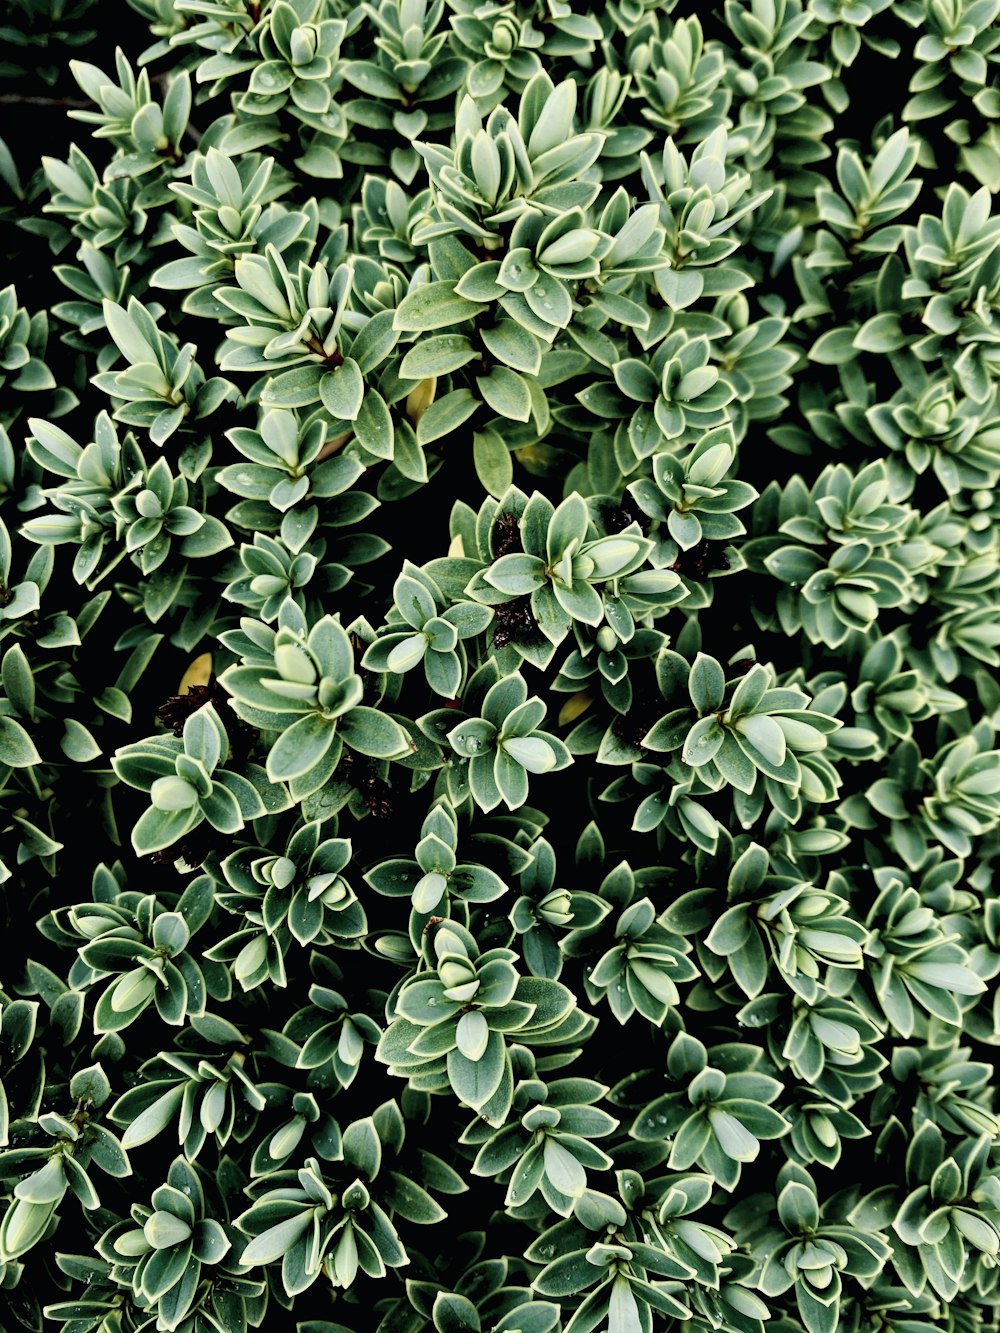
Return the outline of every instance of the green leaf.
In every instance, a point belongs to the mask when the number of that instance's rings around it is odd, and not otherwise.
[[[681,757],[683,762],[698,767],[711,761],[715,756],[725,740],[725,733],[716,715],[712,714],[698,720],[690,730],[684,742]]]
[[[394,328],[401,332],[415,332],[450,327],[473,317],[483,308],[479,304],[456,294],[451,281],[434,281],[417,287],[404,297],[397,308],[394,320]]]
[[[201,821],[201,814],[197,807],[179,810],[161,810],[152,805],[144,811],[132,829],[131,842],[138,856],[149,855],[172,845],[180,839]]]
[[[23,716],[31,717],[34,711],[35,693],[35,685],[31,668],[20,644],[14,644],[4,653],[0,673],[5,694],[15,710]]]
[[[466,1296],[441,1291],[435,1298],[432,1311],[433,1325],[437,1333],[480,1333],[481,1325],[475,1306]]]
[[[410,753],[413,747],[407,734],[397,721],[372,708],[357,705],[341,718],[339,725],[343,739],[351,748],[362,754],[379,759],[399,759]]]
[[[505,1064],[508,1058],[502,1035],[497,1032],[490,1032],[486,1047],[481,1057],[474,1062],[457,1049],[450,1052],[447,1058],[448,1077],[456,1096],[463,1102],[475,1110],[482,1108],[498,1089],[504,1072]]]
[[[311,1225],[312,1215],[310,1210],[306,1209],[298,1214],[268,1229],[249,1242],[240,1256],[240,1264],[244,1267],[255,1266],[274,1262],[287,1253]]]
[[[526,422],[531,414],[531,397],[526,383],[518,374],[504,366],[495,366],[488,375],[478,377],[476,383],[483,400],[499,415],[512,420]]]
[[[541,366],[541,344],[537,338],[514,321],[503,318],[492,328],[483,328],[481,335],[484,345],[500,362],[516,371],[537,375]]]
[[[333,743],[336,733],[336,725],[319,714],[311,713],[296,721],[280,735],[268,753],[266,769],[269,779],[275,782],[286,781],[304,775],[321,762]]]
[[[320,395],[324,406],[335,419],[347,422],[354,422],[360,413],[365,391],[364,381],[357,363],[348,357],[339,367],[323,376],[319,383]]]
[[[421,416],[417,428],[417,439],[419,444],[426,445],[457,430],[477,409],[480,404],[470,390],[462,388],[454,390],[434,400]]]
[[[584,1193],[587,1183],[586,1173],[583,1167],[570,1151],[550,1135],[545,1140],[543,1153],[545,1173],[552,1184],[562,1193],[572,1198],[578,1198]]]
[[[722,708],[725,680],[721,666],[715,659],[699,652],[691,668],[688,684],[691,702],[701,715],[713,713]]]
[[[857,348],[855,341],[857,330],[855,325],[829,330],[821,335],[813,344],[808,354],[810,359],[824,365],[840,365],[854,360],[857,356]]]
[[[410,348],[400,366],[400,376],[418,380],[428,377],[441,376],[454,372],[476,358],[476,351],[469,337],[456,334],[442,334],[419,341]]]
[[[320,385],[325,376],[324,368],[319,365],[310,365],[295,368],[272,377],[268,381],[260,399],[262,406],[288,409],[309,406],[321,400]]]
[[[354,430],[357,440],[368,452],[377,458],[392,459],[394,452],[394,434],[392,418],[387,404],[380,394],[372,388],[365,392],[354,423]]]
[[[708,1113],[713,1134],[728,1157],[741,1162],[749,1162],[755,1160],[760,1150],[759,1142],[736,1118],[721,1108],[714,1108]]]
[[[393,311],[379,311],[364,326],[354,339],[350,348],[350,356],[357,364],[363,375],[368,375],[383,364],[395,347],[398,340],[398,333],[393,327]]]
[[[0,714],[0,764],[13,768],[28,768],[41,762],[41,758],[32,740],[21,724],[12,718]]]
[[[473,456],[477,475],[486,492],[500,499],[511,485],[513,474],[513,462],[509,449],[498,431],[490,429],[475,432],[473,439]]]

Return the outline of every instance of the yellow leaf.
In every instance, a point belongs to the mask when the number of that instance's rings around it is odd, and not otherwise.
[[[463,539],[460,533],[451,540],[447,554],[448,558],[462,558],[465,556]]]
[[[542,468],[546,464],[550,451],[547,447],[538,444],[524,446],[513,451],[515,456],[521,464],[530,470],[534,468]]]
[[[424,413],[434,400],[436,392],[437,377],[429,377],[421,381],[408,395],[406,401],[406,414],[412,424],[416,425]]]
[[[571,696],[561,708],[558,719],[559,725],[565,725],[574,721],[587,711],[594,701],[592,693],[586,691],[580,691]]]
[[[204,653],[195,658],[189,665],[181,679],[177,692],[181,697],[188,692],[190,688],[199,685],[208,685],[212,672],[213,657],[211,653]]]

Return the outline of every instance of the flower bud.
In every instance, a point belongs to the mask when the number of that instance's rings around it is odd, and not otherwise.
[[[538,737],[513,737],[502,742],[502,747],[506,753],[530,773],[539,774],[551,771],[557,762],[555,753],[545,740]]]

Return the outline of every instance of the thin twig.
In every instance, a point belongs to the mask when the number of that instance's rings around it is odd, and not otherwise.
[[[68,98],[57,98],[16,94],[2,94],[0,98],[0,105],[25,105],[77,109],[85,109],[91,106],[90,102],[84,100]]]

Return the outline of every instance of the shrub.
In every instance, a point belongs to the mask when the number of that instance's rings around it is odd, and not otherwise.
[[[0,295],[0,794],[4,947],[0,991],[0,1328],[70,1332],[527,1333],[925,1333],[996,1328],[1000,1250],[1000,1127],[991,1086],[1000,923],[989,872],[1000,826],[998,564],[1000,223],[990,206],[1000,183],[1000,0],[726,0],[722,3],[437,0],[13,0],[4,19],[7,144],[0,147],[6,280]]]

